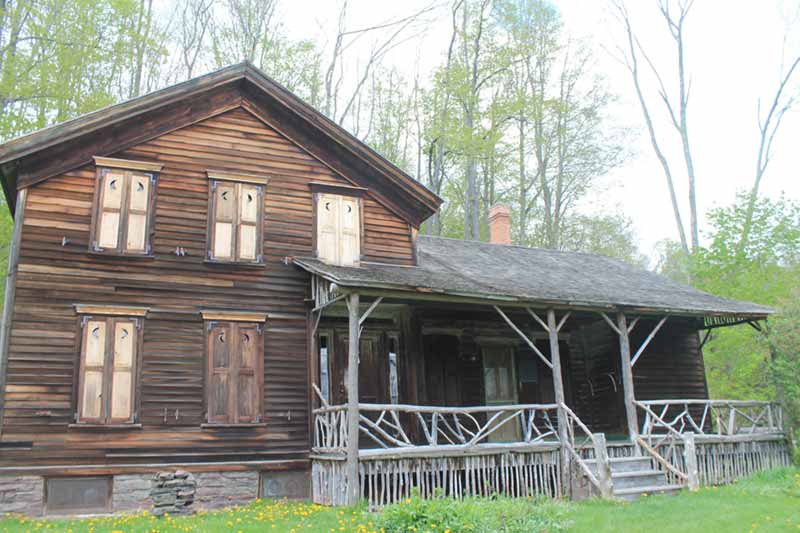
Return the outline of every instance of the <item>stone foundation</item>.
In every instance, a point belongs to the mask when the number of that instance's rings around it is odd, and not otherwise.
[[[152,502],[150,497],[150,493],[152,482],[152,474],[122,474],[114,476],[112,491],[112,510],[115,512],[128,512],[142,510],[148,510],[152,508]]]
[[[247,504],[259,497],[260,483],[264,484],[264,498],[308,498],[308,471],[287,471],[265,472],[263,482],[259,471],[247,471],[213,472],[192,472],[196,487],[192,508],[196,510],[220,508]],[[15,513],[36,517],[44,515],[45,476],[0,476],[0,514]],[[110,510],[115,513],[122,513],[146,510],[152,511],[154,503],[151,496],[153,473],[138,474],[119,474],[113,476]]]
[[[44,497],[44,478],[37,476],[0,476],[0,514],[13,513],[23,514],[36,517],[43,515]]]
[[[195,496],[195,506],[199,509],[213,509],[238,505],[245,505],[258,497],[259,483],[259,473],[255,471],[239,471],[235,472],[201,472],[194,474],[197,485]]]

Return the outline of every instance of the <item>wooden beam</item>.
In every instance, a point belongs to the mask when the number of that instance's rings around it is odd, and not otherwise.
[[[535,345],[511,320],[499,307],[495,305],[494,308],[506,322],[528,345],[551,370],[553,369],[553,365],[542,353]]]
[[[622,335],[620,330],[614,322],[603,312],[598,313],[606,322],[617,334],[621,336]]]
[[[2,323],[0,327],[0,436],[3,432],[5,389],[11,330],[15,300],[16,281],[19,263],[19,254],[27,195],[28,189],[18,190],[16,202],[16,210],[14,216],[14,227],[11,241],[9,245],[8,266],[2,316]]]
[[[348,437],[347,448],[346,471],[347,482],[346,491],[346,504],[352,506],[358,503],[360,496],[358,453],[359,447],[359,393],[358,386],[359,344],[359,293],[351,293],[347,299],[349,332],[348,345],[347,390],[347,431]]]
[[[664,316],[659,322],[651,332],[636,352],[632,359],[631,364],[632,368],[635,365],[639,358],[660,329],[666,321],[668,317]],[[628,331],[630,332],[630,328]]]
[[[545,331],[549,333],[550,330],[548,325],[529,307],[525,307],[526,311],[536,320]]]
[[[364,313],[359,319],[359,326],[362,326],[363,324],[374,310],[382,301],[384,297],[378,297],[368,308]]]
[[[571,315],[571,312],[568,312],[564,314],[562,318],[559,322],[556,329],[558,333],[560,331],[568,319]]]
[[[565,402],[558,338],[557,327],[555,316],[555,312],[552,308],[547,310],[547,326],[549,334],[549,342],[552,365],[553,380],[555,401],[558,405],[557,415],[558,421],[558,433],[561,446],[560,450],[562,463],[562,487],[569,487],[569,482],[571,474],[569,449],[565,444],[569,439],[567,415],[564,408]]]
[[[624,313],[620,311],[617,315],[617,325],[614,329],[618,332],[619,336],[622,381],[628,433],[631,442],[635,442],[635,439],[638,434],[638,422],[635,401],[633,375],[631,359],[630,346],[626,318]]]

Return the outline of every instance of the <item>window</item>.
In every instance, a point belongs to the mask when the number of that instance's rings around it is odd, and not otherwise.
[[[361,200],[358,196],[339,194],[335,194],[330,190],[355,189],[350,187],[324,186],[320,184],[311,184],[317,185],[316,202],[316,255],[321,260],[335,265],[348,266],[357,265],[360,259],[361,239]]]
[[[332,357],[332,340],[333,336],[331,332],[327,331],[321,331],[318,335],[319,359],[320,381],[320,390],[323,399],[327,402],[331,402],[330,393],[330,361]]]
[[[259,264],[263,262],[263,211],[265,178],[212,171],[208,171],[210,190],[208,246],[208,259],[217,262],[230,262]]]
[[[77,423],[84,424],[117,425],[133,423],[136,415],[135,406],[136,380],[143,317],[147,310],[139,308],[102,308],[95,306],[77,306],[82,316],[82,336],[78,390]]]
[[[393,404],[399,404],[399,374],[398,365],[399,343],[399,335],[395,333],[390,333],[387,338],[389,351],[388,355],[389,365],[389,376],[390,402]]]
[[[111,509],[112,477],[58,477],[46,479],[45,492],[45,513],[49,515],[54,514],[78,514],[101,513],[109,512]]]
[[[260,424],[262,415],[264,341],[263,336],[263,325],[267,315],[255,313],[235,313],[204,311],[203,315],[207,322],[207,376],[206,383],[208,424],[235,425]]]
[[[97,168],[97,180],[90,247],[93,252],[111,253],[131,255],[148,255],[152,252],[151,235],[153,228],[152,218],[156,180],[162,166],[158,164],[109,158],[95,157]]]

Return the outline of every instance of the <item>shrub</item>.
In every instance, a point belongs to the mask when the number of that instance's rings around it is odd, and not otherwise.
[[[410,532],[425,533],[459,533],[463,532],[488,533],[527,533],[541,531],[558,531],[566,528],[565,511],[563,504],[549,500],[542,500],[498,498],[468,498],[461,501],[439,497],[427,500],[415,495],[404,502],[388,506],[379,514],[376,520],[378,525],[387,533],[406,533]]]

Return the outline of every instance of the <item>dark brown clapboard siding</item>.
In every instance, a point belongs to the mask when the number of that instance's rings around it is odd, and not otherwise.
[[[284,262],[285,256],[312,254],[312,201],[309,181],[348,184],[346,180],[240,107],[113,155],[120,158],[157,161],[164,165],[157,184],[153,258],[117,258],[87,253],[96,170],[91,166],[74,170],[31,187],[26,207],[8,369],[3,440],[32,440],[32,450],[3,450],[0,465],[18,464],[22,460],[37,464],[85,464],[144,463],[171,459],[199,461],[219,460],[294,459],[306,457],[309,448],[308,419],[307,275]],[[78,356],[78,321],[73,305],[77,302],[150,307],[144,327],[143,351],[137,412],[143,429],[95,432],[67,428],[75,413],[74,387]],[[260,311],[269,315],[265,330],[264,379],[264,427],[241,429],[204,429],[204,370],[205,330],[199,311],[208,308]],[[206,169],[267,175],[264,220],[264,268],[204,264],[208,191]],[[410,226],[367,194],[364,204],[364,259],[410,265],[413,260]],[[178,245],[187,251],[183,258],[173,254]]]

